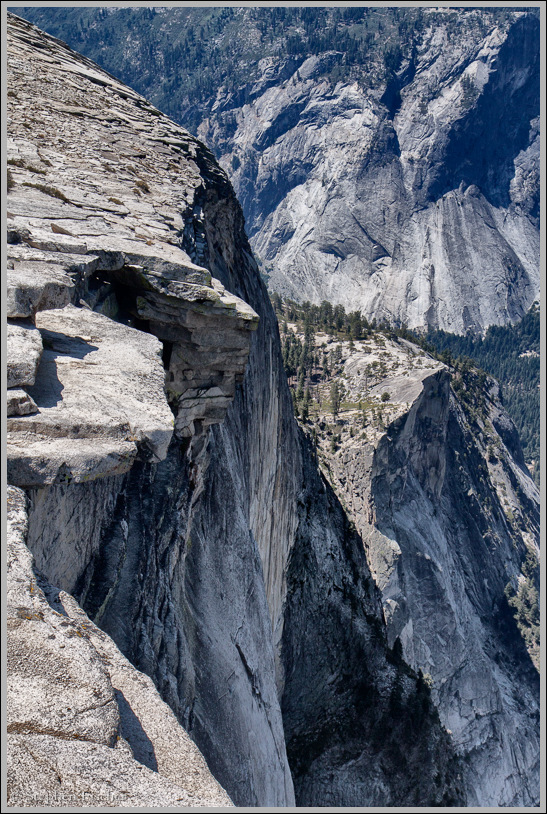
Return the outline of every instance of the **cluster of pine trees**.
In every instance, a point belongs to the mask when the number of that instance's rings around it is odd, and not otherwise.
[[[281,326],[288,321],[302,322],[304,330],[309,329],[313,332],[322,331],[343,339],[366,339],[372,331],[379,329],[385,330],[389,327],[385,323],[379,324],[374,320],[370,323],[363,317],[359,311],[346,312],[344,305],[335,305],[325,300],[318,306],[307,301],[303,303],[297,303],[291,299],[283,300],[276,291],[270,294],[273,306]]]
[[[410,330],[404,326],[394,327],[384,322],[368,321],[357,311],[347,312],[343,306],[324,301],[320,305],[284,300],[275,292],[270,295],[281,329],[284,365],[293,388],[297,415],[308,417],[310,398],[306,382],[326,380],[336,371],[336,347],[328,353],[316,353],[313,336],[319,330],[341,340],[362,340],[379,331],[390,339],[403,338],[416,344],[453,370],[452,387],[473,422],[484,413],[485,387],[488,374],[499,381],[502,401],[518,430],[525,458],[538,485],[540,481],[539,448],[540,442],[540,356],[540,312],[535,304],[519,324],[511,326],[491,326],[483,337],[472,335],[461,336],[442,331],[434,331],[423,335]],[[287,322],[297,322],[303,327],[304,342],[287,330]],[[334,395],[333,403],[340,402]]]
[[[521,567],[524,579],[520,581],[516,591],[509,582],[505,589],[505,594],[509,604],[513,611],[518,626],[533,660],[539,670],[540,644],[539,574],[537,558],[533,552],[529,551]]]
[[[350,404],[342,379],[343,364],[342,341],[349,341],[350,351],[355,340],[365,340],[375,333],[396,337],[396,333],[385,323],[369,322],[358,312],[346,312],[344,306],[324,301],[318,306],[308,302],[298,303],[290,299],[284,300],[276,292],[269,294],[280,325],[283,361],[293,399],[295,415],[304,422],[308,421],[313,403],[315,412],[321,409],[330,413],[336,421],[341,410],[346,408],[359,409],[357,427],[363,429],[370,425],[384,427],[384,416],[380,405],[365,408],[362,403]],[[364,369],[365,380],[372,386],[386,375],[385,362],[376,360]],[[315,346],[315,335],[318,331],[330,335],[331,341],[320,349]],[[337,434],[329,427],[326,434],[332,434],[332,452],[337,448]],[[288,328],[288,321],[298,326],[297,334]],[[387,402],[391,396],[386,391],[381,398],[382,402]],[[316,437],[317,428],[312,428],[312,437]]]
[[[441,360],[449,363],[467,358],[470,366],[479,367],[498,380],[501,386],[501,394],[504,406],[517,428],[527,463],[532,466],[534,480],[539,486],[540,478],[539,453],[540,447],[540,309],[536,304],[517,325],[491,326],[483,337],[471,335],[459,336],[443,331],[429,332],[425,338],[427,347],[433,349]]]

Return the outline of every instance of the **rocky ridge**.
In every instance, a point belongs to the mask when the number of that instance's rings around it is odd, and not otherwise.
[[[58,65],[68,72],[64,80],[41,79],[21,54],[21,33],[16,53],[11,51],[10,132],[8,155],[11,183],[8,214],[7,314],[10,320],[8,354],[9,387],[27,386],[38,409],[33,419],[10,418],[10,479],[19,485],[38,485],[55,481],[57,455],[45,424],[72,423],[56,435],[72,437],[76,457],[65,476],[79,480],[96,472],[87,438],[95,435],[101,442],[102,473],[127,471],[137,452],[152,460],[164,459],[173,430],[173,416],[165,400],[162,352],[171,358],[165,360],[167,386],[178,435],[189,436],[222,419],[244,371],[249,348],[249,331],[256,328],[258,317],[244,302],[233,296],[182,248],[183,214],[190,208],[192,222],[198,217],[192,197],[203,182],[197,164],[188,157],[196,150],[190,139],[157,112],[144,117],[153,107],[112,78],[106,78],[83,58],[76,63],[64,54],[42,54],[42,66]],[[32,124],[38,135],[35,143],[28,140],[23,81],[38,83],[42,103]],[[84,130],[89,141],[87,162],[82,162],[75,147]],[[42,455],[47,457],[50,472],[25,472]],[[174,188],[170,181],[184,157],[184,186]],[[193,233],[185,242],[196,258],[204,240]],[[160,160],[159,166],[146,158],[151,147]],[[134,324],[157,336],[144,339]],[[51,375],[58,377],[57,393],[51,391]],[[216,173],[211,157],[203,153],[211,173]],[[18,371],[15,360],[25,357],[25,369]],[[27,48],[37,42],[26,30]],[[87,382],[83,402],[79,393],[84,378]],[[110,104],[99,103],[107,94]],[[41,356],[40,375],[35,379]]]
[[[101,548],[101,526],[113,509],[124,476],[139,462],[162,462],[171,443],[185,446],[189,459],[203,447],[208,426],[222,420],[244,372],[257,314],[195,261],[204,245],[195,197],[207,169],[226,183],[203,147],[137,95],[55,40],[10,15],[10,108],[7,307],[8,317],[8,478],[31,495],[28,521],[26,499],[17,488],[9,494],[15,525],[13,579],[24,584],[41,608],[18,613],[33,603],[16,596],[10,642],[15,649],[10,673],[19,693],[13,693],[9,727],[13,735],[10,801],[15,804],[64,803],[179,805],[231,805],[230,800],[211,774],[204,759],[146,677],[126,661],[111,639],[96,628],[71,598],[41,577],[38,585],[25,543],[32,545],[41,567],[55,583],[73,592],[81,573]],[[63,658],[77,691],[109,696],[87,724],[81,715],[66,733],[71,701],[58,687],[54,662]],[[45,618],[55,629],[45,662],[19,677],[22,652],[39,652]],[[84,654],[58,639],[58,615],[78,620],[69,626],[69,638],[84,639]],[[41,696],[27,682],[43,670]],[[38,511],[52,491],[66,497],[48,502],[44,516]],[[27,722],[29,699],[35,698],[34,719]],[[201,170],[184,151],[199,153]],[[168,183],[174,171],[182,173],[178,184]],[[40,765],[41,769],[34,784],[27,781]],[[150,156],[163,163],[164,177]],[[128,158],[141,163],[128,169]],[[43,693],[53,701],[44,708]],[[72,740],[83,741],[79,752]],[[33,110],[32,127],[26,112]]]
[[[70,805],[81,792],[81,776],[92,799],[110,805],[129,790],[169,806],[193,793],[196,806],[224,799],[219,782],[236,805],[293,805],[351,805],[456,804],[465,799],[458,757],[421,677],[388,645],[379,595],[372,580],[361,536],[350,527],[339,499],[318,471],[313,451],[297,427],[282,364],[276,320],[245,236],[241,212],[226,178],[202,145],[123,85],[60,43],[10,15],[11,188],[8,196],[12,327],[36,338],[30,369],[19,373],[27,351],[13,350],[9,472],[26,493],[28,521],[22,516],[25,500],[18,490],[10,492],[22,565],[12,565],[54,629],[53,660],[57,659],[58,617],[70,616],[69,670],[81,676],[81,664],[91,663],[105,709],[96,715],[85,700],[92,687],[74,688],[85,704],[62,723],[63,692],[46,688],[52,707],[31,706],[45,731],[27,733],[20,705],[14,707],[14,747],[22,756],[27,738],[39,737],[13,777],[12,800],[26,800],[24,787],[46,748]],[[15,600],[14,672],[24,651],[43,636],[37,619],[17,616],[17,607],[34,607],[27,596]],[[78,733],[82,723],[94,738],[71,767],[61,749],[65,730]],[[180,747],[171,763],[164,753],[161,720]],[[116,795],[102,787],[102,765],[116,778]],[[209,771],[191,749],[181,725],[204,755]],[[44,781],[40,800],[48,799],[50,780]],[[525,779],[517,774],[515,799]],[[74,386],[81,372],[86,391]],[[135,769],[145,780],[132,786]],[[155,690],[177,718],[171,719]],[[96,783],[88,775],[97,762]],[[108,143],[107,157],[95,152]]]
[[[532,805],[539,771],[538,678],[507,604],[505,586],[525,583],[525,561],[531,557],[539,574],[539,494],[525,467],[514,426],[501,407],[495,381],[460,368],[452,370],[411,343],[373,331],[366,341],[337,341],[324,331],[315,334],[314,345],[320,357],[327,353],[331,372],[343,389],[339,413],[333,417],[328,377],[311,376],[309,419],[302,425],[317,438],[319,461],[365,545],[372,575],[380,591],[390,644],[400,641],[404,659],[427,677],[441,718],[464,757],[462,772],[469,800],[478,805]],[[286,326],[304,341],[296,322]],[[536,667],[538,653],[530,648]]]

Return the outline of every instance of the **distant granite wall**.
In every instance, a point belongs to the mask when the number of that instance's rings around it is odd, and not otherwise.
[[[342,57],[337,51],[311,56],[293,69],[272,57],[262,61],[263,75],[254,85],[251,100],[242,107],[235,94],[221,94],[197,133],[213,149],[231,176],[246,217],[251,244],[269,276],[269,287],[300,302],[328,300],[362,312],[366,317],[406,323],[410,328],[439,328],[459,333],[519,320],[539,295],[539,19],[519,14],[503,28],[492,25],[486,31],[470,13],[453,28],[454,11],[443,18],[439,16],[417,36],[417,47],[387,82],[373,89],[340,80],[333,88],[321,67]]]

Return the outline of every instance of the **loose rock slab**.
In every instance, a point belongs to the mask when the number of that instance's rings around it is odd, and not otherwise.
[[[32,398],[21,388],[15,388],[7,391],[7,416],[9,417],[17,415],[28,415],[37,412],[38,408]]]
[[[30,385],[34,384],[37,370],[42,352],[42,340],[40,334],[33,326],[19,323],[8,323],[7,334],[7,388]]]
[[[137,446],[152,459],[159,460],[165,457],[173,430],[173,418],[164,394],[164,373],[161,361],[161,343],[154,337],[113,321],[89,310],[68,306],[62,309],[39,312],[36,320],[46,346],[34,386],[28,389],[39,410],[39,414],[9,419],[8,466],[10,481],[20,486],[35,486],[54,482],[56,478],[77,481],[120,471],[130,466],[137,453]]]
[[[33,318],[36,311],[63,307],[69,304],[74,287],[74,283],[70,276],[64,272],[61,266],[53,266],[47,263],[18,264],[18,269],[9,269],[7,273],[7,288],[6,295],[7,317],[12,318]]]

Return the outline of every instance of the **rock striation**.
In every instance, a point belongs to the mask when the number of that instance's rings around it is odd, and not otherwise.
[[[14,335],[8,442],[13,551],[10,561],[12,675],[10,803],[15,804],[111,805],[188,806],[398,805],[456,806],[468,799],[457,744],[441,723],[427,684],[388,639],[381,600],[365,553],[365,534],[350,525],[339,497],[319,470],[314,452],[296,423],[281,357],[277,322],[244,232],[243,216],[226,176],[204,146],[137,94],[54,38],[9,14],[8,318]],[[513,799],[526,799],[520,787],[534,782],[526,763],[515,774]]]
[[[8,646],[7,655],[8,681],[7,725],[8,751],[8,802],[14,806],[148,805],[152,807],[232,807],[231,801],[212,776],[200,752],[180,726],[169,707],[161,700],[150,679],[138,671],[125,659],[109,637],[97,628],[69,595],[52,587],[36,570],[26,544],[28,529],[26,498],[20,489],[8,486],[8,578],[7,611]]]
[[[329,417],[319,419],[320,461],[364,543],[373,579],[380,590],[389,643],[400,642],[404,659],[428,678],[440,717],[463,755],[462,776],[470,805],[532,805],[539,785],[539,678],[507,604],[506,585],[525,581],[525,561],[531,558],[539,574],[539,494],[524,464],[514,427],[500,405],[498,387],[493,379],[475,380],[472,398],[456,398],[467,373],[451,370],[404,339],[390,339],[378,332],[365,341],[339,343],[339,355],[346,402],[355,406],[342,411],[338,420],[339,448],[334,451],[320,428]],[[328,348],[326,335],[317,334],[317,347]]]
[[[127,471],[136,454],[154,460],[164,459],[175,423],[177,434],[187,436],[222,419],[245,369],[251,332],[257,326],[257,316],[245,303],[228,293],[209,271],[193,262],[182,244],[183,213],[193,206],[193,195],[203,181],[195,161],[185,162],[185,185],[174,189],[169,178],[193,144],[175,127],[150,106],[111,77],[105,79],[83,57],[76,63],[60,51],[54,54],[67,79],[43,77],[22,56],[36,41],[27,29],[11,50],[10,138],[8,144],[8,161],[13,185],[9,196],[7,299],[9,353],[25,360],[21,369],[9,363],[8,387],[31,385],[38,411],[32,420],[11,419],[9,427],[14,443],[8,454],[11,480],[21,486],[51,483],[58,477],[80,480],[98,473]],[[42,107],[35,111],[36,142],[29,143],[24,94],[30,91],[42,100]],[[66,424],[53,441],[43,422],[56,425]],[[87,155],[84,160],[75,148],[85,130]],[[186,239],[187,248],[195,254],[201,240],[194,234]],[[73,437],[71,461],[60,460],[67,455],[62,438]],[[46,67],[56,64],[46,48],[39,65]],[[37,382],[35,377],[44,341],[46,345]],[[164,376],[167,380],[171,412],[164,396]],[[158,166],[149,158],[150,148],[161,159]],[[40,455],[48,459],[47,471],[40,469]],[[95,461],[90,447],[103,445]],[[152,335],[143,340],[141,327]]]
[[[367,82],[330,81],[324,64],[343,59],[341,52],[320,53],[296,64],[269,56],[258,63],[261,73],[242,105],[238,94],[221,91],[197,131],[230,174],[246,217],[251,244],[268,277],[269,288],[298,301],[339,303],[366,316],[419,328],[480,332],[491,324],[503,324],[521,319],[539,294],[539,18],[518,13],[502,26],[479,19],[480,12],[462,15],[447,9],[417,34],[413,54],[376,86],[366,87]]]

